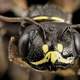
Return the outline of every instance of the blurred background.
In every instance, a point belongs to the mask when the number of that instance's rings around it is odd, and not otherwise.
[[[28,69],[26,70],[22,68],[18,65],[14,64],[10,64],[8,61],[8,44],[10,37],[16,33],[18,31],[14,31],[19,29],[14,27],[18,26],[16,25],[17,26],[13,25],[14,26],[11,25],[6,25],[4,22],[0,21],[0,80],[80,80],[80,69],[76,67],[78,66],[76,64],[75,70],[69,69],[64,71],[60,71],[60,73],[58,75],[50,73],[44,73],[46,72],[42,73],[38,72],[31,69]],[[30,10],[34,11],[32,13],[36,10],[35,9],[31,9],[35,6],[37,7],[37,5],[43,6],[48,3],[51,2],[51,6],[53,3],[53,5],[57,5],[61,12],[62,12],[66,15],[69,15],[65,18],[67,18],[69,23],[74,24],[80,24],[80,4],[79,6],[80,0],[0,0],[0,15],[1,15],[9,17],[18,17],[16,16],[23,17],[28,16],[30,13],[31,15]],[[76,1],[77,2],[76,4],[78,5],[75,5],[75,3]],[[4,27],[6,28],[4,29],[3,29],[3,25]],[[80,68],[80,63],[78,65]],[[5,26],[8,26],[8,28],[5,27]],[[12,26],[13,27],[9,27],[11,26]],[[52,10],[54,10],[53,8]],[[70,14],[67,14],[68,13]]]

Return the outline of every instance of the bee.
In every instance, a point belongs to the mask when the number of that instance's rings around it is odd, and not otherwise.
[[[20,23],[19,30],[13,37],[12,35],[9,42],[8,51],[8,57],[9,61],[17,64],[21,66],[22,67],[26,68],[28,67],[36,70],[43,71],[57,72],[59,69],[64,70],[68,68],[72,68],[75,64],[76,62],[78,63],[80,56],[80,40],[79,25],[73,25],[65,23],[63,19],[57,17],[39,16],[31,18],[27,17],[23,18],[11,18],[0,16],[0,20],[1,20],[8,23]]]

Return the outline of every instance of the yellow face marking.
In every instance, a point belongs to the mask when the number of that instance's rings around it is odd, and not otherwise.
[[[51,56],[50,53],[47,53],[43,59],[39,61],[35,62],[31,62],[32,64],[37,65],[38,65],[48,62]]]
[[[49,49],[47,44],[44,44],[42,47],[43,52],[46,53],[47,53]]]
[[[56,49],[60,52],[64,51],[63,50],[63,45],[60,43],[58,43],[56,47]]]
[[[38,65],[48,62],[48,59],[45,59],[45,58],[41,60],[36,62],[30,62],[34,65]]]
[[[73,57],[69,57],[66,59],[61,56],[61,54],[59,54],[59,56],[58,61],[66,64],[70,63],[71,64],[72,63],[74,58]]]
[[[59,53],[63,51],[63,45],[60,43],[58,43],[56,47],[56,50],[58,51],[49,51],[48,52],[49,48],[47,44],[44,44],[42,47],[43,52],[46,53],[46,54],[42,60],[34,62],[30,62],[34,65],[40,65],[45,63],[49,61],[50,60],[54,65],[57,60],[60,62],[65,63],[67,64],[72,62],[72,60],[71,60],[67,58],[68,59],[63,58],[61,54]]]
[[[55,51],[48,52],[51,54],[51,61],[53,64],[57,61],[59,52]]]
[[[45,57],[41,60],[36,62],[30,62],[35,65],[39,65],[45,63],[49,61],[50,58],[52,60],[50,61],[54,64],[58,58],[58,56],[56,56],[60,53],[56,51],[51,51],[47,53]]]

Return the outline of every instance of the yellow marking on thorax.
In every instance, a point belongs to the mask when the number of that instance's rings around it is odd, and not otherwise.
[[[32,18],[35,20],[42,20],[44,19],[48,20],[48,16],[39,16]]]
[[[39,20],[37,21],[46,20],[51,20],[55,22],[64,22],[64,19],[61,18],[56,16],[48,17],[50,16],[36,16],[38,17],[34,17],[33,20]]]

